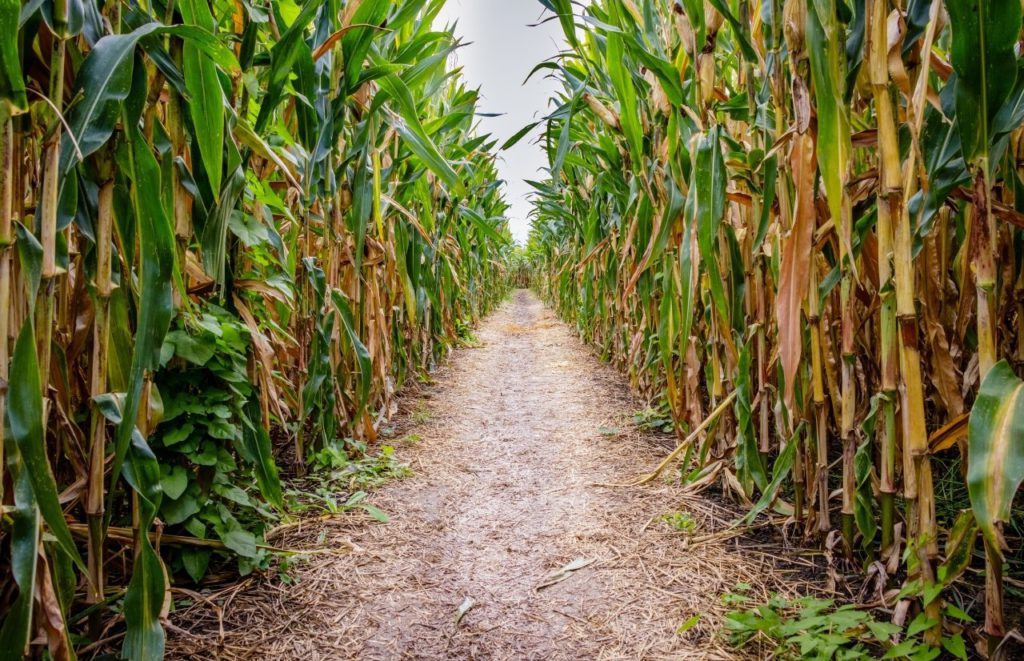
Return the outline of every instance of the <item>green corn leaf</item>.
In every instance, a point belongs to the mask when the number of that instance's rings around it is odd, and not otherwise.
[[[608,34],[607,41],[606,66],[618,99],[620,110],[620,121],[634,162],[638,167],[642,167],[643,141],[643,131],[638,111],[636,90],[629,67],[629,60],[624,57],[624,50],[622,37],[616,34]]]
[[[215,198],[219,199],[222,178],[224,145],[224,121],[225,113],[223,92],[220,84],[216,63],[195,43],[189,40],[183,44],[182,61],[184,78],[191,97],[187,105],[192,121],[195,139]],[[205,0],[183,0],[177,5],[187,25],[210,29],[214,27],[214,19]]]
[[[377,31],[372,27],[355,27],[344,35],[342,39],[343,62],[345,63],[344,89],[347,94],[355,91],[353,84],[357,79],[366,59]],[[391,4],[390,0],[363,0],[358,7],[352,17],[351,24],[355,26],[380,26],[384,23]]]
[[[403,80],[395,74],[382,76],[378,81],[382,89],[394,102],[400,116],[394,120],[393,125],[412,152],[432,171],[459,194],[463,193],[464,189],[458,175],[447,161],[427,134],[420,122],[420,114],[411,92]]]
[[[630,54],[638,60],[656,76],[670,103],[674,106],[681,106],[684,102],[684,96],[678,73],[671,61],[665,59],[650,51],[648,46],[638,36],[633,39],[625,39],[624,43]]]
[[[1009,520],[1011,506],[1015,495],[1024,479],[1024,412],[1024,381],[1017,377],[1005,359],[993,366],[985,377],[970,415],[968,430],[968,468],[967,481],[971,504],[978,524],[990,547],[999,553],[1006,546],[995,524]]]
[[[388,28],[392,30],[399,30],[422,14],[421,12],[427,0],[407,0],[404,2],[400,3],[394,14],[388,19]],[[442,4],[435,0],[434,1],[435,6],[434,10],[429,8],[422,18],[427,24],[431,24],[432,20],[427,20],[428,17],[432,18],[440,9]]]
[[[877,509],[872,488],[871,476],[873,457],[873,446],[871,442],[866,441],[857,447],[854,462],[855,469],[856,489],[854,508],[855,523],[862,534],[862,546],[869,548],[877,534],[878,527],[875,516]],[[877,400],[873,399],[872,406],[877,406]]]
[[[7,462],[14,487],[14,508],[10,512],[11,521],[10,536],[10,567],[11,575],[18,587],[18,596],[9,607],[0,632],[0,647],[10,659],[29,657],[29,643],[32,631],[32,618],[35,590],[35,580],[37,569],[40,522],[39,512],[29,472],[15,446],[7,451],[9,458]]]
[[[498,245],[506,245],[508,242],[508,238],[500,232],[492,221],[497,219],[487,219],[477,211],[461,205],[460,211],[484,236]],[[482,241],[480,245],[486,245]]]
[[[676,340],[678,298],[675,294],[672,273],[674,265],[673,260],[664,260],[662,275],[662,295],[659,313],[658,341],[661,360],[666,373],[670,373],[673,369],[672,361],[673,355],[673,350]]]
[[[60,171],[64,180],[70,170],[79,160],[78,153],[84,158],[94,153],[109,140],[120,117],[122,105],[131,91],[134,65],[134,49],[141,39],[156,32],[161,26],[154,22],[146,24],[127,34],[105,36],[94,45],[76,77],[75,94],[81,94],[83,99],[74,106],[68,117],[69,134],[65,134],[62,139]],[[71,137],[77,142],[77,152]]]
[[[757,515],[769,507],[775,499],[778,491],[791,472],[800,436],[804,432],[802,423],[793,435],[786,443],[785,447],[780,453],[773,464],[771,481],[763,490],[761,497],[754,506],[743,518],[739,524],[748,525],[753,522]]]
[[[360,373],[358,385],[358,407],[361,412],[369,400],[370,387],[372,383],[372,365],[370,353],[357,334],[351,308],[348,301],[341,292],[333,291],[332,295],[334,303],[340,314],[342,325],[355,354]]]
[[[137,328],[129,380],[121,421],[116,430],[111,484],[116,484],[126,457],[130,462],[125,471],[125,477],[139,496],[140,530],[147,532],[159,507],[161,496],[159,465],[135,425],[139,409],[145,375],[159,366],[161,348],[173,314],[172,288],[175,248],[173,232],[168,216],[161,203],[159,166],[139,130],[129,120],[125,110],[129,175],[133,184],[131,195],[137,228],[140,267]],[[159,619],[166,592],[162,562],[151,545],[147,534],[142,534],[136,549],[132,574],[125,600],[125,618],[127,630],[122,650],[123,656],[134,661],[155,661],[163,657],[164,635]]]
[[[19,21],[22,3],[18,0],[0,0],[0,120],[5,120],[11,116],[25,112],[28,108],[26,89],[22,73],[18,47]]]
[[[733,29],[733,34],[745,58],[750,62],[756,64],[759,60],[757,54],[752,45],[747,31],[747,27],[740,22],[729,8],[725,0],[708,0],[711,5],[723,16]]]
[[[752,413],[753,394],[752,373],[750,350],[752,341],[748,341],[741,349],[735,377],[737,395],[734,406],[737,420],[737,431],[735,464],[737,478],[748,495],[752,495],[754,486],[763,491],[767,485],[768,479],[755,435]]]
[[[140,545],[136,551],[131,579],[125,596],[124,611],[127,630],[121,653],[129,661],[160,661],[164,658],[165,636],[159,618],[163,605],[166,588],[163,564],[153,548],[148,534],[140,535]],[[141,522],[146,530],[152,522],[154,511],[147,505],[142,507],[145,513]]]
[[[271,441],[267,430],[262,425],[262,418],[258,399],[253,397],[246,403],[242,441],[243,445],[252,462],[256,474],[257,484],[260,492],[267,501],[281,510],[285,508],[278,468],[274,459]]]
[[[730,317],[730,308],[718,263],[719,255],[717,236],[724,212],[728,179],[719,138],[720,127],[715,127],[704,134],[698,142],[693,172],[695,197],[694,204],[697,237],[703,263],[707,272],[713,300],[718,313],[726,328],[731,328]]]
[[[419,260],[418,259],[417,242],[414,240],[410,241],[408,237],[409,232],[405,223],[401,223],[396,228],[396,254],[400,256],[397,262],[397,267],[401,281],[406,311],[411,324],[415,325],[419,316],[419,311],[417,307],[416,292],[417,288],[414,280]]]
[[[69,131],[63,135],[60,156],[61,187],[68,180],[71,169],[82,159],[98,151],[110,138],[121,115],[121,108],[132,88],[135,48],[142,41],[155,34],[170,34],[182,37],[186,43],[185,52],[193,52],[237,68],[230,50],[217,43],[209,32],[196,26],[182,26],[166,27],[156,22],[149,22],[127,34],[106,36],[95,43],[77,75],[73,94],[82,98],[71,109],[68,116]],[[190,90],[198,89],[189,83]]]
[[[401,73],[402,80],[412,89],[423,89],[428,82],[440,73],[444,73],[444,67],[450,55],[462,45],[458,43],[451,43],[428,56],[424,54],[410,66]],[[449,36],[441,32],[441,36],[436,43],[431,43],[429,47],[437,49]],[[375,64],[384,64],[386,63],[375,60]],[[434,35],[428,34],[422,41]]]
[[[25,322],[19,334],[10,366],[10,381],[16,386],[9,389],[7,396],[8,421],[11,433],[21,456],[22,466],[31,484],[33,495],[44,520],[63,551],[84,571],[85,567],[74,543],[60,504],[57,488],[47,455],[43,418],[42,387],[36,349],[33,325],[30,320]]]
[[[464,195],[464,187],[458,175],[426,134],[419,128],[406,122],[404,118],[395,118],[393,126],[409,148],[427,167],[441,178],[452,190],[457,195]]]
[[[300,45],[304,36],[304,31],[322,4],[324,0],[311,0],[304,4],[300,13],[270,51],[271,66],[265,94],[261,102],[260,110],[253,127],[257,134],[263,134],[266,127],[283,96],[284,88],[296,65],[296,60],[303,51]],[[306,47],[305,52],[310,52]]]
[[[215,26],[210,15],[210,23],[184,24],[162,27],[158,30],[158,34],[166,34],[178,37],[198,48],[219,67],[228,73],[234,74],[238,72],[240,67],[237,58],[228,44],[211,31]],[[149,40],[145,39],[142,43],[145,50],[149,51]],[[202,7],[197,10],[202,14]]]
[[[235,209],[238,201],[244,191],[245,180],[240,167],[230,174],[222,192],[220,199],[212,208],[201,236],[203,269],[219,284],[223,285],[226,277],[227,241],[230,215]]]
[[[357,273],[361,273],[367,229],[372,213],[373,203],[373,197],[372,178],[368,164],[371,159],[368,149],[364,147],[359,155],[355,164],[355,173],[352,183],[353,204],[349,214],[349,228],[355,235],[356,243],[355,265]]]
[[[1022,19],[1021,6],[1019,0],[946,0],[952,33],[951,62],[957,74],[956,87],[956,115],[965,160],[976,163],[981,159],[987,159],[993,136],[992,123],[1001,106],[1009,97],[1014,88],[1017,72],[1015,46],[1021,29]]]
[[[576,105],[583,91],[582,83],[576,90],[565,106],[566,111],[563,118],[556,150],[554,158],[551,160],[550,169],[551,177],[557,186],[560,180],[560,174],[569,150],[571,125]]]
[[[509,149],[520,141],[534,129],[540,122],[535,122],[528,124],[511,136],[500,148],[501,150],[505,150]]]
[[[835,0],[808,0],[807,23],[807,35],[818,120],[817,154],[821,177],[826,189],[830,212],[835,223],[839,227],[852,147],[849,122],[845,97],[845,51],[841,26],[836,15]],[[843,242],[848,243],[848,238],[843,237]]]
[[[575,27],[573,10],[571,0],[539,0],[542,5],[556,15],[562,27],[566,39],[570,45],[575,46],[578,44]]]
[[[135,344],[123,419],[118,428],[115,446],[115,460],[112,472],[112,482],[118,477],[121,464],[127,453],[138,412],[144,374],[159,367],[160,353],[173,313],[171,277],[174,265],[174,239],[169,220],[158,193],[160,178],[159,168],[143,137],[136,127],[125,131],[129,136],[129,160],[133,185],[131,197],[136,218],[140,252],[139,309]]]
[[[43,2],[40,7],[42,18],[53,33],[63,40],[81,34],[85,17],[85,3],[80,0],[69,0],[63,3],[51,2]],[[65,10],[59,13],[60,8]]]
[[[680,264],[681,282],[680,292],[681,302],[679,355],[684,358],[687,353],[691,330],[693,326],[696,292],[699,280],[700,256],[700,249],[694,250],[697,228],[697,220],[693,208],[695,204],[696,187],[690,186],[684,214],[687,219],[684,229],[679,259]]]
[[[41,283],[42,261],[42,247],[38,239],[29,229],[19,222],[15,224],[15,231],[17,239],[17,249],[19,264],[25,275],[29,301],[36,301]]]
[[[765,195],[761,201],[761,212],[759,217],[755,239],[753,245],[755,250],[759,249],[763,242],[768,230],[771,209],[774,203],[776,194],[776,182],[778,174],[778,162],[776,156],[764,161],[764,171],[765,173],[763,191]]]

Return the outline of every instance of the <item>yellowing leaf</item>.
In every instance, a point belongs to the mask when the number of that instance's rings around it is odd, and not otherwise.
[[[967,479],[971,503],[980,529],[992,548],[1000,553],[1005,545],[995,524],[1009,520],[1013,499],[1024,478],[1024,381],[1017,377],[1006,360],[994,365],[984,380],[970,415],[968,438],[968,470]]]

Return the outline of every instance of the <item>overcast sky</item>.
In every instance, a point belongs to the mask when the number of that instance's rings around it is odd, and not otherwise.
[[[535,27],[527,27],[549,16],[537,0],[448,0],[438,19],[439,27],[457,22],[456,32],[464,42],[473,42],[455,53],[456,63],[463,67],[464,78],[470,87],[479,87],[482,97],[479,107],[481,112],[506,114],[493,118],[480,118],[480,128],[503,142],[523,127],[550,112],[547,102],[557,87],[556,81],[545,78],[540,71],[524,85],[523,81],[535,65],[557,53],[562,48],[563,38],[558,20]],[[518,242],[525,242],[529,229],[528,213],[530,206],[526,198],[531,189],[523,180],[543,178],[537,171],[547,163],[541,146],[534,143],[542,127],[538,127],[529,136],[498,156],[499,176],[506,181],[506,197],[511,207],[508,213],[513,234]]]

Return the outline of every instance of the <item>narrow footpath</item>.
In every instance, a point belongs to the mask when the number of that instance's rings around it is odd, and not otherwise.
[[[287,569],[288,583],[274,577],[258,578],[172,615],[170,657],[206,659],[593,659],[732,658],[718,632],[725,609],[720,596],[746,582],[757,598],[775,569],[772,554],[724,537],[701,542],[700,536],[722,528],[731,515],[710,499],[686,494],[671,479],[632,489],[595,486],[645,473],[666,455],[664,438],[660,445],[633,425],[632,415],[641,404],[632,397],[621,374],[603,363],[529,291],[519,290],[477,330],[479,346],[457,350],[433,382],[405,399],[394,436],[418,441],[397,443],[396,455],[412,469],[412,476],[390,482],[370,495],[373,503],[391,515],[388,524],[355,514],[298,527],[285,540],[288,548],[337,549],[337,553],[312,555]],[[661,516],[681,511],[696,527],[687,533],[670,527]]]

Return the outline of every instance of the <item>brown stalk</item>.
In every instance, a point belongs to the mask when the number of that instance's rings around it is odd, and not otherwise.
[[[99,189],[96,235],[95,313],[91,365],[90,391],[94,398],[108,392],[107,371],[110,330],[110,299],[113,291],[112,278],[113,215],[113,180],[107,180]],[[90,578],[87,599],[90,604],[101,603],[104,598],[104,528],[105,467],[107,434],[106,419],[95,404],[90,413],[89,474],[85,509],[89,528],[87,563]]]
[[[891,546],[894,540],[894,500],[896,492],[896,441],[895,410],[898,376],[895,294],[893,278],[893,209],[901,209],[901,167],[887,62],[887,29],[888,2],[884,0],[870,0],[867,10],[868,24],[868,68],[875,104],[876,119],[878,126],[878,220],[876,228],[878,243],[878,279],[881,304],[879,329],[880,363],[883,425],[880,444],[881,544],[883,551]]]
[[[55,117],[52,130],[44,145],[44,167],[40,208],[40,242],[42,246],[41,291],[44,299],[36,302],[36,322],[37,348],[44,401],[44,421],[48,410],[48,389],[56,289],[56,282],[59,272],[56,262],[56,247],[59,186],[59,165],[62,125],[59,117]],[[60,114],[64,92],[64,77],[66,46],[65,40],[54,35],[51,63],[49,96],[54,105],[55,115]],[[59,3],[66,13],[66,3]]]
[[[917,190],[919,170],[916,163],[920,153],[919,138],[928,92],[928,59],[918,73],[912,98],[908,106],[909,123],[912,146],[903,170],[904,188],[895,232],[895,276],[902,384],[905,472],[905,495],[908,501],[909,531],[908,540],[916,550],[922,578],[929,584],[935,581],[934,559],[938,552],[932,476],[924,411],[924,400],[917,316],[914,298],[915,285],[910,210],[906,203]],[[934,3],[922,47],[922,52],[930,52],[937,27],[941,3]],[[941,624],[940,603],[935,599],[925,608],[929,616]],[[926,632],[925,640],[931,644],[938,645],[942,630],[940,624]]]

